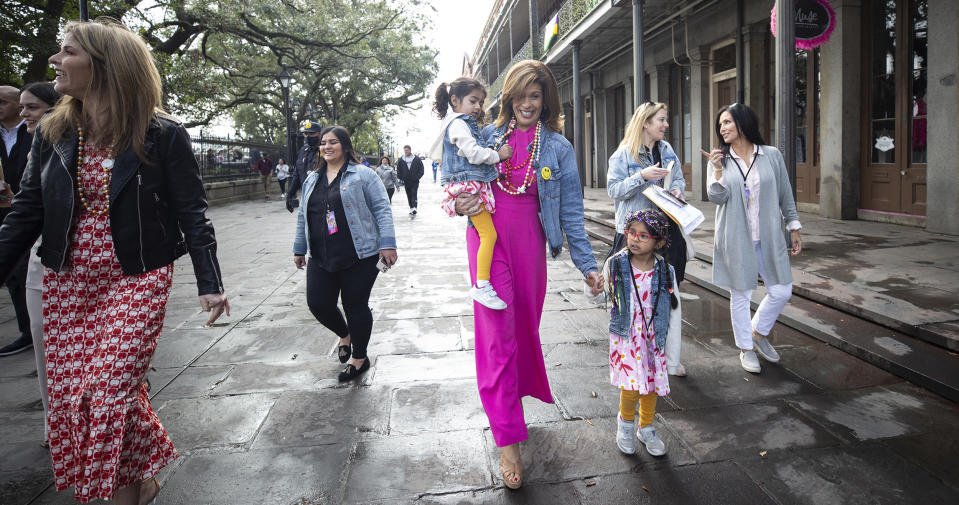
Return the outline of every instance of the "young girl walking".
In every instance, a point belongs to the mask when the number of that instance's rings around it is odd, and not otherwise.
[[[667,355],[677,362],[681,327],[681,309],[674,269],[663,259],[668,246],[670,220],[658,210],[644,209],[630,214],[625,222],[626,247],[609,258],[604,266],[604,275],[607,280],[607,296],[611,302],[610,321],[610,377],[612,385],[620,387],[620,410],[616,440],[621,452],[632,455],[635,451],[634,428],[637,405],[639,405],[639,428],[635,433],[650,455],[663,456],[667,449],[653,426],[657,397],[669,395],[669,383],[667,369]]]
[[[495,200],[489,184],[499,176],[494,164],[510,158],[513,153],[513,148],[505,144],[498,151],[484,146],[480,143],[478,122],[483,116],[483,106],[486,96],[486,87],[476,79],[461,77],[450,83],[442,83],[435,92],[434,112],[443,120],[442,129],[431,150],[431,158],[441,160],[442,173],[441,182],[445,189],[445,197],[441,206],[451,216],[455,216],[455,199],[460,193],[478,194],[484,207],[483,212],[470,218],[481,240],[476,260],[477,267],[476,282],[469,292],[473,300],[491,309],[502,310],[506,308],[506,304],[497,294],[490,283],[490,272],[494,247],[497,237],[491,214],[495,212]],[[447,114],[451,107],[453,114]]]

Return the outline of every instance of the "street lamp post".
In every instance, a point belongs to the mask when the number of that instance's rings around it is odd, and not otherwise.
[[[291,76],[283,64],[282,70],[277,76],[277,80],[280,84],[283,92],[285,120],[286,122],[286,130],[287,148],[289,159],[295,161],[295,157],[293,137],[293,132],[291,122],[291,116],[289,95],[289,91],[291,80]]]

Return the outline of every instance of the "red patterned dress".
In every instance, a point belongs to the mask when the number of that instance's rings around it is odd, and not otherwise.
[[[152,409],[143,383],[161,330],[172,279],[172,264],[140,275],[128,276],[123,274],[113,246],[109,213],[98,214],[85,210],[77,198],[69,259],[60,274],[46,268],[43,278],[43,325],[49,397],[48,421],[50,449],[56,487],[60,490],[74,486],[76,499],[84,503],[98,498],[110,499],[117,490],[153,476],[178,456],[168,435]],[[109,154],[108,150],[88,147],[79,170],[84,195],[91,209],[107,209],[110,175],[101,165]]]

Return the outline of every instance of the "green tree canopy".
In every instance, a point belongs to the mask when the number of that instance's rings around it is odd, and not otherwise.
[[[307,117],[307,106],[317,111],[310,116],[322,124],[338,123],[356,131],[376,117],[388,118],[391,113],[420,99],[436,73],[435,52],[421,43],[417,32],[430,27],[428,2],[392,0],[150,0],[111,0],[90,2],[91,16],[110,15],[139,31],[153,49],[164,82],[165,106],[192,126],[208,124],[218,117],[231,116],[247,136],[274,141],[276,132],[284,129],[282,90],[274,77],[284,64],[292,76],[291,99],[300,105],[292,112],[296,123]],[[14,84],[49,78],[47,58],[57,50],[59,28],[69,19],[76,19],[76,2],[60,0],[11,0],[9,9],[0,10],[0,47],[5,57],[0,63],[0,79]],[[255,126],[257,118],[266,123]]]

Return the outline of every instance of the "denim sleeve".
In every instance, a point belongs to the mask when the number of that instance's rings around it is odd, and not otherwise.
[[[584,222],[584,210],[581,187],[575,154],[568,142],[563,145],[558,146],[557,158],[563,175],[561,179],[559,212],[561,224],[569,247],[571,257],[574,263],[584,276],[592,271],[597,270],[597,264],[585,231]]]
[[[625,149],[619,149],[609,158],[609,166],[607,176],[607,191],[609,196],[615,200],[627,200],[639,193],[649,185],[649,182],[642,178],[640,171],[628,176],[628,166],[629,162],[628,155]]]
[[[377,222],[378,236],[378,247],[380,250],[387,249],[397,249],[396,243],[393,218],[389,199],[384,185],[378,182],[378,177],[371,173],[365,175],[364,188],[364,195],[367,205]]]
[[[307,242],[305,233],[306,219],[306,199],[301,199],[297,214],[297,219],[293,249],[294,255],[303,256],[308,252]]]

